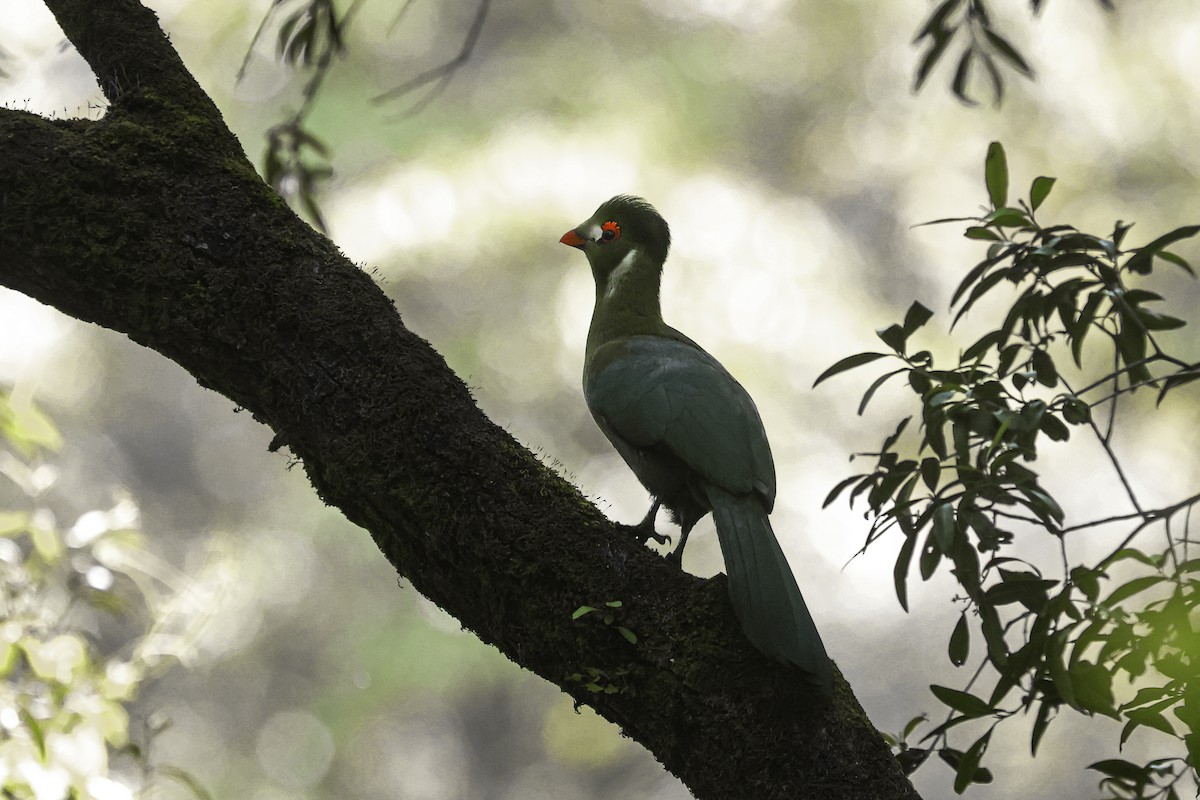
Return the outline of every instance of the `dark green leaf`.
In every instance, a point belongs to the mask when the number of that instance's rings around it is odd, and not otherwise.
[[[1090,418],[1090,408],[1087,403],[1081,400],[1077,397],[1072,396],[1066,399],[1062,408],[1063,418],[1069,423],[1075,425],[1079,425],[1087,423]]]
[[[894,324],[876,331],[876,335],[886,344],[893,348],[899,355],[904,355],[906,351],[906,345],[907,335],[899,324]]]
[[[1100,303],[1108,296],[1105,289],[1098,289],[1090,294],[1082,310],[1068,333],[1071,342],[1072,354],[1077,366],[1081,366],[1081,356],[1083,343],[1086,336],[1095,322],[1095,315]]]
[[[901,547],[894,568],[894,583],[898,601],[904,610],[908,612],[907,597],[907,576],[916,544],[917,539],[915,535],[907,538]]]
[[[932,14],[915,39],[914,44],[927,36],[946,34],[949,30],[946,24],[949,17],[963,5],[964,0],[944,0]]]
[[[1184,320],[1157,312],[1149,309],[1139,308],[1137,312],[1138,317],[1144,327],[1148,330],[1171,330],[1181,328],[1187,324]]]
[[[1072,569],[1070,573],[1071,580],[1089,601],[1095,601],[1099,594],[1099,583],[1097,571],[1081,566],[1077,566]]]
[[[933,312],[919,302],[914,301],[910,306],[906,313],[902,328],[906,338],[926,323],[933,316]]]
[[[999,241],[1003,241],[1002,237],[995,232],[988,228],[977,226],[969,226],[964,233],[965,238],[977,240]]]
[[[974,305],[976,301],[1002,280],[1011,276],[1013,272],[1011,268],[1004,268],[991,273],[982,279],[972,290],[957,312],[953,321],[952,326]]]
[[[908,366],[903,368],[890,372],[880,376],[868,387],[861,400],[856,413],[861,416],[875,393],[882,385],[896,375],[909,370]]]
[[[884,440],[881,452],[887,452],[895,443],[900,437],[911,419],[911,415],[902,419],[893,433]]]
[[[1008,207],[1003,207],[997,209],[983,218],[985,223],[999,227],[1020,227],[1029,226],[1031,223],[1025,213],[1019,209]]]
[[[1168,720],[1164,717],[1160,711],[1148,709],[1133,709],[1126,713],[1127,718],[1138,725],[1154,729],[1172,736],[1176,735],[1174,728]]]
[[[1157,575],[1135,578],[1116,588],[1103,602],[1104,606],[1112,607],[1126,599],[1166,580],[1165,576]]]
[[[953,506],[947,502],[942,502],[935,508],[932,519],[934,540],[943,554],[948,554],[952,552],[956,530]]]
[[[932,33],[932,43],[920,62],[915,78],[913,90],[919,91],[934,67],[944,54],[953,37],[952,33],[948,32]]]
[[[1051,413],[1047,413],[1041,420],[1040,428],[1052,441],[1067,441],[1070,436],[1070,432],[1067,426],[1057,417]]]
[[[1062,524],[1064,513],[1055,499],[1039,489],[1031,487],[1021,487],[1021,491],[1028,499],[1028,507],[1046,523],[1053,521]]]
[[[1091,662],[1081,660],[1071,665],[1069,671],[1078,706],[1086,712],[1102,714],[1116,719],[1118,714],[1114,704],[1112,688],[1112,671]],[[1137,712],[1130,712],[1130,716]]]
[[[961,357],[962,362],[970,362],[982,355],[989,349],[999,343],[1003,337],[1003,331],[996,330],[986,334],[979,339],[964,351]]]
[[[1044,698],[1041,703],[1033,726],[1031,738],[1031,755],[1036,757],[1038,748],[1041,740],[1052,718],[1051,714],[1056,710],[1056,704]]]
[[[1137,782],[1147,781],[1149,777],[1145,768],[1123,759],[1107,759],[1090,764],[1087,768],[1112,777]]]
[[[1200,764],[1200,733],[1189,733],[1184,737],[1190,764]]]
[[[936,568],[942,557],[942,552],[935,539],[935,531],[932,529],[926,538],[919,561],[919,571],[923,580],[929,580],[936,570]]]
[[[1160,404],[1168,391],[1193,381],[1200,379],[1200,364],[1196,364],[1182,369],[1173,375],[1167,377],[1164,381],[1156,402]]]
[[[989,604],[984,603],[979,606],[981,628],[987,647],[989,660],[1001,670],[1007,662],[1009,654],[1008,648],[1004,638],[1003,629],[995,608]]]
[[[1159,258],[1175,265],[1186,271],[1190,275],[1194,278],[1196,274],[1189,262],[1176,254],[1166,250],[1161,250],[1156,254]]]
[[[822,373],[814,382],[813,386],[816,386],[828,378],[845,371],[872,362],[887,355],[882,353],[864,352],[841,359]]]
[[[975,718],[985,716],[992,711],[991,707],[983,700],[966,692],[939,685],[931,685],[930,688],[933,694],[944,704],[954,710],[968,717]]]
[[[941,469],[940,461],[934,457],[927,457],[921,461],[920,470],[921,476],[925,484],[930,491],[935,491],[940,477]]]
[[[970,784],[978,782],[983,783],[990,782],[991,778],[990,772],[984,776],[979,773],[986,773],[986,770],[979,770],[979,764],[983,755],[986,751],[992,730],[988,729],[961,757],[957,766],[954,787],[956,793],[961,794]]]
[[[975,49],[969,48],[963,52],[952,81],[951,88],[954,95],[963,103],[970,106],[977,105],[977,102],[967,95],[966,89],[970,74],[971,63],[975,55]]]
[[[994,140],[989,146],[985,162],[985,182],[991,204],[994,209],[1000,209],[1006,205],[1008,188],[1008,173],[1005,153],[1002,145]]]
[[[988,259],[981,262],[971,269],[956,289],[953,295],[950,303],[951,307],[955,306],[962,294],[980,278],[988,268],[995,265],[996,259]]]
[[[1151,263],[1153,256],[1172,243],[1194,236],[1200,232],[1200,225],[1191,225],[1178,228],[1155,239],[1135,252],[1125,263],[1124,268],[1139,274],[1149,274],[1151,267]]]
[[[1038,382],[1045,386],[1052,388],[1058,384],[1058,375],[1056,367],[1052,358],[1046,350],[1038,349],[1033,352],[1031,359],[1031,365],[1036,375]]]
[[[1033,71],[1023,57],[1010,43],[991,28],[984,28],[984,34],[990,44],[998,54],[1026,77],[1033,77]]]
[[[948,651],[950,662],[956,666],[962,666],[966,661],[969,655],[969,648],[970,642],[968,621],[964,612],[953,630],[949,642]]]
[[[1030,192],[1030,200],[1032,210],[1036,211],[1042,204],[1050,192],[1056,181],[1054,177],[1039,176],[1033,180]]]
[[[908,738],[916,729],[921,724],[928,720],[928,715],[923,713],[911,719],[905,726],[901,735],[901,740],[907,740]]]
[[[857,474],[843,480],[838,483],[830,492],[825,499],[822,508],[827,507],[849,486],[856,481],[866,476],[863,474]]]
[[[1013,362],[1024,346],[1020,343],[1013,343],[1005,347],[1000,351],[997,368],[997,377],[1003,377],[1008,374],[1010,368]]]
[[[1113,563],[1123,560],[1134,560],[1157,569],[1162,563],[1161,559],[1149,555],[1135,548],[1122,548],[1113,554],[1106,562]]]

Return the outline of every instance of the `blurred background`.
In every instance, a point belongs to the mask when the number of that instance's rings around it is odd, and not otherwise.
[[[494,4],[471,59],[420,114],[405,116],[414,98],[379,104],[371,99],[456,54],[477,6],[413,1],[397,25],[395,3],[365,3],[349,32],[349,53],[330,74],[309,126],[331,148],[334,175],[320,201],[332,240],[380,281],[409,327],[430,341],[472,388],[483,410],[624,522],[644,514],[646,495],[591,422],[579,380],[593,288],[584,259],[557,240],[616,192],[646,196],[672,225],[674,243],[663,286],[664,316],[724,362],[758,401],[780,473],[774,522],[829,649],[878,728],[895,732],[920,711],[937,711],[929,683],[961,687],[969,676],[948,664],[945,642],[957,618],[949,577],[910,581],[910,614],[896,603],[891,570],[899,541],[886,537],[857,559],[869,523],[841,503],[822,511],[825,493],[853,470],[849,454],[875,447],[893,425],[903,392],[882,393],[864,418],[854,411],[874,372],[853,373],[812,391],[813,378],[841,356],[878,347],[873,330],[899,320],[914,298],[939,312],[922,343],[946,354],[949,294],[983,250],[952,226],[913,227],[934,218],[972,214],[986,202],[981,169],[989,140],[1005,143],[1017,196],[1041,173],[1060,178],[1040,217],[1107,234],[1116,219],[1135,220],[1130,246],[1200,218],[1194,198],[1200,176],[1200,8],[1185,0],[1143,0],[1107,14],[1085,0],[1055,0],[1035,22],[1022,2],[996,3],[1008,32],[1038,73],[1035,82],[1011,77],[1004,107],[966,107],[949,96],[950,63],[916,96],[909,90],[919,53],[909,43],[930,9],[923,0],[894,3],[707,0],[534,1]],[[55,500],[62,518],[133,496],[152,549],[196,582],[212,581],[214,552],[225,566],[186,664],[159,677],[139,703],[170,725],[155,741],[155,758],[189,769],[214,795],[256,798],[688,798],[683,786],[612,726],[482,644],[398,579],[366,534],[321,504],[288,456],[266,452],[272,434],[159,355],[0,289],[0,383],[33,396],[64,430]],[[150,0],[175,46],[258,165],[267,129],[300,106],[300,79],[276,62],[274,27],[256,45],[240,83],[235,76],[269,1]],[[98,117],[101,96],[89,72],[38,0],[4,0],[2,103],[45,115]],[[1118,724],[1065,718],[1051,727],[1038,760],[1029,759],[1028,728],[1000,729],[987,755],[998,780],[972,796],[1097,796],[1090,762],[1116,754]],[[1170,410],[1116,442],[1150,501],[1179,499],[1200,484],[1195,393],[1177,392]],[[692,537],[684,568],[703,576],[722,569],[709,520]],[[1195,320],[1200,291],[1193,281],[1169,275],[1166,312]],[[915,783],[928,800],[952,797],[952,772],[938,762],[918,772]],[[1105,489],[1046,480],[1079,510],[1105,503]],[[1125,758],[1161,753],[1146,729],[1126,744]],[[1096,454],[1073,443],[1060,458],[1085,461]]]

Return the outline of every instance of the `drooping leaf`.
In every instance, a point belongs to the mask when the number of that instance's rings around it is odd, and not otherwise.
[[[1022,55],[1006,39],[989,27],[984,29],[984,34],[988,42],[1001,57],[1026,77],[1033,77],[1033,71]]]
[[[1040,207],[1050,192],[1056,182],[1056,178],[1043,176],[1036,177],[1031,185],[1030,196],[1031,209],[1035,211]]]
[[[919,302],[914,301],[910,306],[906,313],[902,328],[907,337],[925,324],[933,315],[932,311]]]
[[[952,552],[956,530],[953,506],[948,502],[943,502],[937,505],[933,513],[933,536],[939,550],[944,554],[948,554]]]
[[[969,655],[970,641],[968,620],[964,611],[955,627],[949,640],[948,653],[951,663],[956,666],[962,666],[966,661]]]
[[[1166,580],[1165,576],[1157,575],[1151,575],[1135,578],[1114,589],[1104,601],[1103,605],[1111,608],[1121,602]]]
[[[934,67],[944,54],[953,37],[951,32],[932,33],[932,42],[922,59],[918,67],[914,82],[913,91],[919,91],[922,87]]]
[[[934,457],[927,457],[921,461],[920,470],[921,476],[927,488],[931,491],[935,491],[940,477],[941,469],[940,461]]]
[[[935,684],[930,686],[931,692],[944,704],[954,710],[968,717],[974,718],[988,715],[993,709],[982,699],[966,692]]]
[[[893,571],[895,588],[898,601],[903,609],[908,613],[907,594],[907,577],[913,555],[916,547],[917,537],[913,535],[908,537],[902,546],[897,556]]]
[[[986,770],[979,769],[979,765],[986,750],[993,729],[989,729],[962,755],[956,768],[956,775],[954,783],[954,789],[956,793],[961,794],[973,783],[986,783],[991,781],[991,774]]]
[[[1043,698],[1036,716],[1031,735],[1031,755],[1035,758],[1042,738],[1052,718],[1052,714],[1056,708],[1056,704]]]
[[[1130,271],[1140,274],[1146,274],[1150,272],[1152,259],[1157,253],[1173,243],[1194,236],[1200,232],[1200,224],[1181,227],[1159,237],[1137,250],[1125,263],[1124,267]]]
[[[902,355],[906,354],[906,343],[908,335],[900,324],[894,324],[877,330],[876,335],[886,344],[894,350],[897,354]]]
[[[839,482],[830,492],[825,499],[822,508],[827,507],[848,487],[857,480],[867,476],[864,474],[855,474]]]
[[[1137,782],[1148,780],[1148,775],[1144,767],[1123,759],[1107,759],[1090,764],[1087,768],[1112,777]]]
[[[907,366],[879,376],[865,391],[857,409],[857,415],[862,416],[866,408],[876,391],[885,383],[893,377],[908,370]]]
[[[814,387],[831,377],[840,373],[874,361],[887,355],[883,353],[865,352],[843,358],[824,371],[813,383]]]
[[[985,182],[991,204],[995,210],[1003,207],[1007,204],[1008,182],[1008,172],[1005,152],[1000,142],[994,141],[989,146],[985,161]]]

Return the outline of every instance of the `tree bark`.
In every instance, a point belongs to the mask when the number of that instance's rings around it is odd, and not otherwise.
[[[67,35],[94,71],[111,106],[100,121],[48,119],[0,108],[0,283],[74,316],[118,331],[180,364],[199,382],[246,408],[301,460],[318,495],[366,530],[402,576],[483,640],[620,726],[701,798],[913,798],[917,796],[839,674],[833,702],[824,706],[805,694],[794,674],[761,656],[744,640],[727,599],[724,576],[703,580],[676,570],[617,531],[582,495],[481,414],[463,383],[427,343],[405,328],[387,296],[328,240],[298,219],[258,176],[207,94],[193,80],[149,11],[134,0],[45,0]],[[571,620],[577,607],[621,599],[613,627],[590,614]],[[637,644],[627,642],[614,625],[635,631]]]

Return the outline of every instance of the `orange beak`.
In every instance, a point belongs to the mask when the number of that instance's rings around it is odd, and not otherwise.
[[[587,241],[574,230],[570,230],[561,237],[560,242],[570,246],[582,249],[586,242]]]

